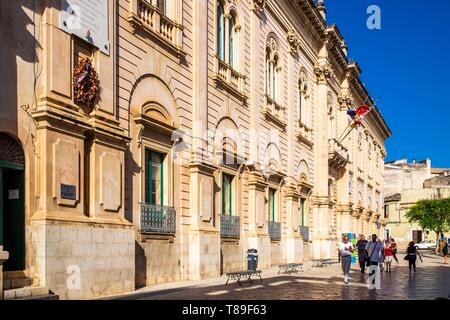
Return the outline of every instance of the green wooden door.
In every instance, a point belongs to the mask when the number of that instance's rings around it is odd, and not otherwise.
[[[9,258],[4,265],[4,271],[19,271],[25,269],[25,239],[24,192],[24,173],[23,169],[16,168],[16,169],[2,167],[0,170],[0,188],[1,194],[0,199],[2,204],[0,206],[0,215],[2,234],[2,242],[4,249],[9,252]]]

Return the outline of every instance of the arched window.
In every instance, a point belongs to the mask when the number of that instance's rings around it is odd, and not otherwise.
[[[270,36],[266,48],[266,95],[273,100],[277,100],[279,87],[278,80],[279,82],[280,65],[279,67],[280,59],[277,51],[278,49],[278,44],[274,37],[275,36]]]
[[[229,25],[229,63],[231,67],[235,67],[235,46],[236,20],[235,15],[236,14],[232,13],[230,18]]]
[[[266,68],[265,66],[266,74],[266,88],[265,92],[267,96],[270,96],[271,80],[272,77],[271,72],[271,63],[270,58],[271,60],[270,54],[271,56],[270,48],[266,48]]]
[[[271,96],[275,101],[277,97],[278,83],[278,60],[279,62],[278,56],[275,56],[273,61],[272,68],[273,68],[272,73],[272,92]]]
[[[217,6],[217,53],[222,61],[226,60],[225,59],[225,23],[224,12],[224,8],[221,2],[222,1],[218,1]]]
[[[308,120],[308,115],[307,94],[308,88],[307,84],[307,80],[306,73],[302,70],[298,83],[299,88],[298,105],[298,118],[299,122],[306,126],[309,126]]]

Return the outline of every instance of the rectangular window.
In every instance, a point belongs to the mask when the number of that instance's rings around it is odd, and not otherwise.
[[[276,212],[275,208],[276,196],[276,190],[271,188],[269,188],[269,197],[268,210],[269,208],[268,215],[268,221],[270,221],[275,222],[275,218]]]
[[[233,177],[229,175],[223,174],[222,181],[222,214],[225,215],[232,215],[232,187]]]
[[[387,218],[385,219],[389,218],[389,210],[388,205],[385,205],[384,208],[384,218]]]
[[[165,156],[164,155],[147,149],[145,152],[145,160],[146,168],[145,181],[145,198],[147,203],[157,205],[164,206],[164,160]]]
[[[300,201],[301,220],[301,225],[304,226],[305,226],[305,201],[307,200],[302,198]]]

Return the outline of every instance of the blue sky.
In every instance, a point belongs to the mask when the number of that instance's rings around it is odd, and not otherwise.
[[[433,167],[450,167],[450,17],[450,1],[400,0],[324,0],[328,11],[327,24],[337,24],[349,47],[349,58],[358,62],[362,70],[361,78],[374,100],[379,97],[378,106],[393,134],[386,143],[388,153],[387,160],[406,158],[420,160],[430,157]],[[366,12],[369,5],[378,5],[381,10],[381,30],[370,30],[365,26],[369,16]]]

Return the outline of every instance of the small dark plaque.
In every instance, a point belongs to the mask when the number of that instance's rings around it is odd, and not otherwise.
[[[64,199],[72,200],[76,200],[76,186],[74,185],[69,185],[61,184],[61,198]]]

